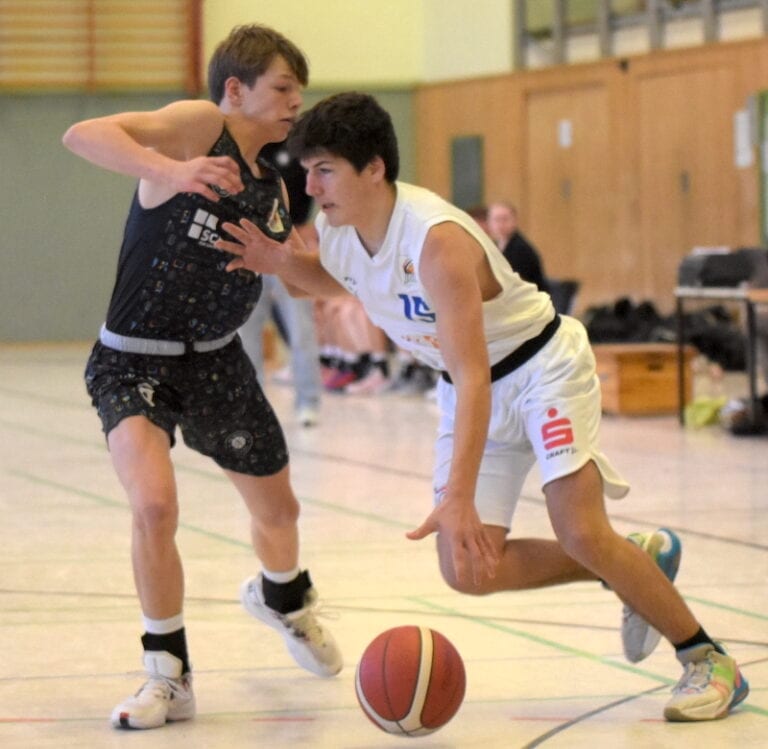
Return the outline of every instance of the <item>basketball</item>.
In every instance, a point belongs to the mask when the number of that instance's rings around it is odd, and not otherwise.
[[[430,628],[415,626],[400,626],[382,632],[366,648],[357,666],[355,684],[358,701],[367,717],[381,729],[391,734],[406,736],[422,736],[433,732],[443,726],[456,714],[464,697],[466,682],[464,664],[457,650],[447,638]]]

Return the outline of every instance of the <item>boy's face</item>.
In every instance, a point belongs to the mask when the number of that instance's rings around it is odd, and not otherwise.
[[[306,172],[306,191],[315,201],[319,209],[324,212],[330,226],[357,225],[366,219],[368,202],[375,179],[374,171],[369,165],[358,173],[352,163],[345,159],[325,151],[320,151],[300,160]]]
[[[297,117],[302,101],[302,87],[288,63],[282,56],[277,55],[264,73],[256,79],[252,87],[241,84],[239,108],[242,114],[251,121],[256,121],[268,130],[273,142],[284,140]]]

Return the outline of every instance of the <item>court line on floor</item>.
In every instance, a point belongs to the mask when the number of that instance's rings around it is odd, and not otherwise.
[[[427,481],[431,481],[431,473],[382,465],[372,462],[340,456],[335,456],[309,450],[290,447],[291,456],[302,455],[311,459],[317,459],[337,464],[353,466],[379,472]],[[61,440],[104,451],[105,447],[104,442],[80,438],[70,435],[58,435],[28,425],[0,419],[0,425],[42,438],[60,444]],[[761,543],[709,533],[675,525],[666,525],[672,530],[693,537],[761,551],[768,551],[768,543]],[[401,523],[380,515],[353,510],[321,500],[301,496],[302,501],[353,516],[377,520],[385,524],[410,529],[411,524]],[[186,465],[183,461],[174,461],[175,468],[181,473],[185,473],[228,484],[228,480],[223,474],[209,470]],[[640,519],[627,515],[611,512],[611,520],[646,527],[656,526],[645,519]],[[541,507],[546,506],[543,497],[523,494],[519,499],[523,502]]]
[[[620,670],[661,682],[661,686],[651,691],[662,688],[666,685],[673,685],[677,681],[637,666],[608,658],[524,631],[502,625],[485,617],[480,617],[468,614],[446,607],[424,598],[410,596],[405,598],[428,609],[452,613],[470,622],[527,640],[556,650],[563,653],[585,659]],[[768,709],[755,706],[748,703],[742,703],[739,708],[756,714],[762,717],[768,717]],[[629,700],[621,700],[594,711],[595,714]],[[761,658],[739,665],[744,666],[767,662],[768,658]],[[645,692],[637,694],[635,698],[641,696]]]
[[[130,511],[127,503],[30,473],[16,469],[8,469],[8,473],[27,480],[85,498],[99,504],[126,512]],[[302,497],[301,501],[340,513],[403,529],[410,529],[413,524],[394,520],[391,518],[373,513],[364,512],[321,500]],[[180,520],[178,528],[233,546],[244,549],[252,549],[251,544]],[[768,617],[758,613],[727,606],[697,597],[696,602],[710,607],[723,609],[746,616],[762,619],[768,619]],[[194,472],[204,474],[209,478],[225,483],[229,483],[225,476],[199,469],[190,469]]]

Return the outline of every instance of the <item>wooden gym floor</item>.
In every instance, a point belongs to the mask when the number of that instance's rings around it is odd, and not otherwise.
[[[277,634],[250,619],[237,603],[239,581],[258,570],[249,549],[247,515],[233,490],[213,464],[180,445],[174,450],[182,509],[178,539],[186,569],[186,617],[199,711],[197,719],[146,732],[115,731],[107,723],[112,706],[140,686],[139,616],[129,564],[129,514],[80,378],[89,346],[0,346],[0,512],[0,747],[184,747],[188,749],[301,746],[334,749],[401,747],[404,740],[386,735],[369,723],[356,704],[353,685],[355,663],[369,641],[384,628],[411,623],[434,627],[452,640],[464,657],[468,678],[466,699],[456,718],[441,731],[415,741],[424,749],[550,747],[766,747],[768,720],[768,438],[733,438],[717,428],[682,430],[673,417],[603,419],[603,447],[634,485],[628,498],[608,505],[616,528],[623,533],[666,525],[677,530],[685,545],[678,586],[709,632],[723,641],[740,662],[753,690],[746,703],[726,720],[703,724],[665,724],[662,708],[681,670],[666,642],[641,665],[623,661],[619,637],[620,603],[595,583],[475,598],[450,591],[438,575],[433,541],[409,542],[403,535],[428,513],[435,406],[421,398],[325,396],[320,427],[304,430],[293,422],[290,387],[270,385],[266,389],[283,420],[292,453],[293,483],[302,502],[303,564],[310,568],[346,658],[340,677],[323,681],[295,667]],[[529,476],[512,534],[551,536],[536,475]]]

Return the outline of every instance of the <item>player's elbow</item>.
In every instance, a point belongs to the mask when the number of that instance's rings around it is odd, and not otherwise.
[[[77,152],[84,142],[83,131],[83,123],[76,123],[68,128],[62,137],[62,143],[65,147],[74,152]]]

